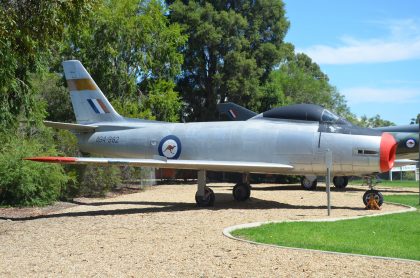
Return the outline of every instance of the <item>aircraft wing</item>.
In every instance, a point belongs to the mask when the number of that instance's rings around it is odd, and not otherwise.
[[[44,121],[45,126],[60,129],[64,129],[72,131],[85,132],[93,132],[98,126],[89,125],[75,124],[71,123],[67,123],[48,121]]]
[[[396,126],[378,127],[374,128],[374,129],[386,132],[394,132],[413,133],[418,133],[419,131],[419,125],[417,124],[412,124],[410,125],[402,125]]]
[[[50,163],[73,164],[109,165],[124,166],[128,165],[140,167],[141,166],[145,167],[166,168],[179,169],[202,170],[233,172],[265,173],[271,173],[273,174],[293,169],[293,166],[284,164],[257,162],[227,161],[190,160],[169,160],[160,156],[153,159],[112,158],[84,157],[35,157],[23,158],[27,160]]]

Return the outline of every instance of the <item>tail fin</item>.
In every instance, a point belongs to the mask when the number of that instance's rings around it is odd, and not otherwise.
[[[217,104],[217,108],[219,113],[223,115],[226,115],[230,120],[237,121],[245,121],[257,115],[258,114],[254,112],[234,103],[230,102],[226,103],[221,103]]]
[[[66,79],[71,96],[72,103],[77,123],[82,124],[88,124],[105,121],[107,122],[114,121],[119,121],[123,118],[117,113],[83,66],[79,60],[69,60],[63,62],[64,71]]]

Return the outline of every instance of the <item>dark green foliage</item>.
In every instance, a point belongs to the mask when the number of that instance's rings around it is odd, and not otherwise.
[[[184,55],[183,73],[178,82],[178,86],[184,100],[188,106],[186,113],[190,121],[216,119],[216,103],[228,100],[255,110],[259,109],[258,100],[260,92],[260,87],[267,79],[273,67],[286,59],[292,47],[282,42],[290,24],[285,17],[284,3],[279,0],[261,0],[259,1],[176,1],[170,6],[171,12],[170,17],[172,22],[180,23],[184,28],[188,38],[187,46],[181,50]]]
[[[45,155],[55,155],[55,150],[44,147],[47,144],[40,144],[37,140],[20,137],[14,137],[13,141],[9,141],[1,146],[0,159],[0,205],[27,206],[46,205],[55,201],[60,195],[61,190],[67,179],[61,166],[62,165],[37,163],[21,160],[25,157]]]
[[[180,26],[176,24],[170,24],[166,16],[166,8],[158,1],[121,0],[123,1],[102,1],[98,8],[92,16],[82,24],[68,28],[66,39],[62,51],[67,60],[73,58],[81,60],[101,89],[111,101],[119,103],[123,106],[127,103],[142,105],[137,109],[131,106],[130,111],[140,110],[134,114],[141,114],[148,118],[173,121],[179,119],[180,101],[174,89],[174,79],[180,72],[183,56],[177,50],[184,45],[186,38],[181,32]],[[157,92],[161,97],[156,99]],[[156,103],[161,100],[165,103]],[[169,105],[173,109],[167,109]],[[127,114],[123,110],[121,114]]]
[[[35,120],[39,122],[43,117],[43,107],[38,105],[36,94],[28,81],[30,73],[36,73],[53,48],[62,38],[64,26],[68,24],[73,24],[82,18],[86,11],[90,9],[92,1],[84,0],[61,1],[57,0],[49,1],[34,1],[24,0],[20,1],[0,0],[0,59],[1,63],[0,72],[0,128],[16,128],[20,116],[28,120]]]
[[[60,75],[56,73],[40,72],[40,73],[31,75],[30,83],[34,91],[39,92],[38,101],[43,101],[45,104],[45,108],[47,115],[45,119],[46,120],[62,122],[74,122],[75,118],[72,105],[70,99],[70,95],[68,90],[64,84],[64,79]]]
[[[77,183],[73,185],[72,189],[75,190],[77,187],[77,195],[92,197],[105,196],[106,193],[113,189],[117,188],[121,183],[121,172],[119,168],[110,166],[110,167],[80,166],[76,168],[78,178]]]

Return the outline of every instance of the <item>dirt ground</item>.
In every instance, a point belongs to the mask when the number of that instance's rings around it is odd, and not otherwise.
[[[388,260],[285,249],[239,242],[223,236],[222,232],[225,227],[250,222],[289,219],[303,219],[326,218],[326,195],[323,186],[314,192],[303,191],[296,186],[254,185],[251,200],[241,203],[233,201],[230,184],[210,184],[216,194],[216,202],[214,208],[196,208],[194,200],[196,187],[192,185],[179,185],[157,186],[143,192],[102,199],[79,199],[72,203],[61,203],[45,209],[0,210],[0,277],[57,276],[101,276],[168,277],[329,277],[420,277],[420,263]],[[350,187],[344,192],[332,192],[332,217],[343,217],[403,210],[400,206],[384,204],[381,212],[364,210],[361,199],[366,187]],[[402,189],[390,188],[383,191],[387,194],[418,192],[418,189]]]

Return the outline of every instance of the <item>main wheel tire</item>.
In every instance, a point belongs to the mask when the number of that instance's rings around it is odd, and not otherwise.
[[[333,183],[336,188],[343,189],[348,185],[348,177],[346,176],[335,176],[333,179]]]
[[[236,201],[244,201],[249,199],[250,197],[251,192],[251,188],[249,184],[245,183],[239,183],[235,185],[232,191],[233,196]]]
[[[215,195],[212,189],[207,187],[206,186],[204,196],[198,196],[197,194],[198,192],[196,193],[195,198],[197,206],[202,207],[209,207],[214,205],[215,197]]]
[[[363,202],[366,207],[368,203],[368,202],[372,195],[374,197],[379,207],[380,206],[382,205],[384,200],[383,196],[380,191],[374,190],[369,190],[365,192],[363,196]]]
[[[301,176],[301,185],[303,189],[308,190],[316,190],[317,184],[317,179],[316,179],[312,181],[307,178],[303,176],[302,178]]]

